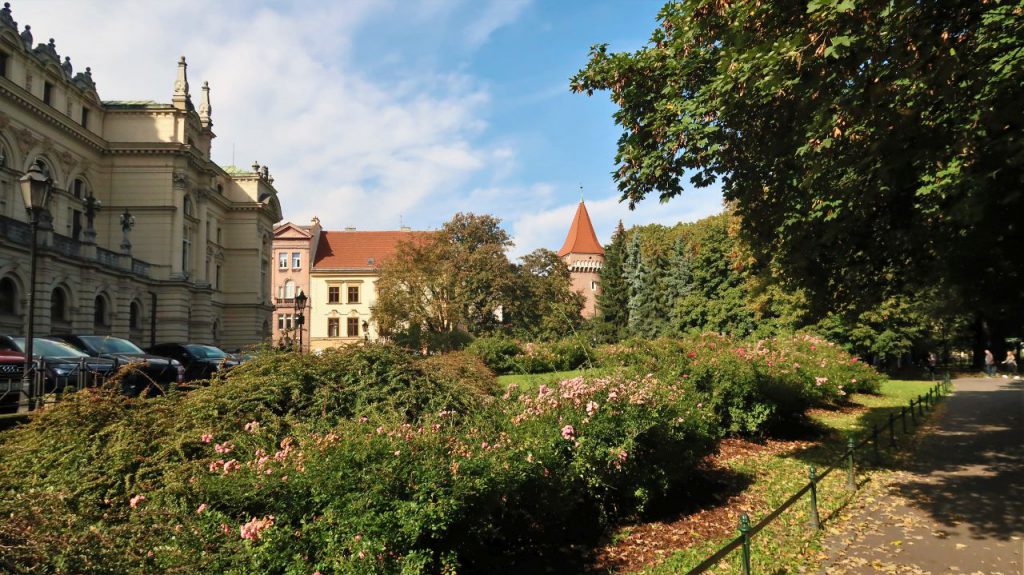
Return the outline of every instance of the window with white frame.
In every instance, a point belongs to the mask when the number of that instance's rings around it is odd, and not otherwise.
[[[278,257],[279,269],[285,270],[288,269],[288,252],[279,252]]]
[[[292,252],[292,269],[301,269],[301,252]]]

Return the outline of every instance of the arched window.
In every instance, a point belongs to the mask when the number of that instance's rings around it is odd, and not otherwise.
[[[5,277],[0,280],[0,314],[7,315],[17,315],[19,310],[18,289],[16,282],[11,277]]]
[[[75,198],[80,199],[84,199],[87,195],[87,186],[85,181],[80,178],[76,178],[73,183],[72,188],[72,192]]]
[[[0,168],[8,166],[10,161],[10,155],[7,148],[3,142],[4,141],[0,141]]]
[[[141,305],[136,301],[130,302],[129,313],[129,326],[131,330],[142,330],[142,314]]]
[[[66,333],[70,332],[69,296],[63,287],[55,287],[51,294],[50,307],[51,330],[57,333]]]
[[[107,298],[102,293],[96,296],[94,303],[94,328],[100,329],[109,327],[111,323],[110,320],[109,306]]]
[[[285,283],[284,298],[291,301],[295,296],[295,284],[292,280],[287,280]]]
[[[47,177],[51,179],[53,178],[52,170],[47,162],[42,158],[37,158],[34,163],[38,166],[41,172]]]

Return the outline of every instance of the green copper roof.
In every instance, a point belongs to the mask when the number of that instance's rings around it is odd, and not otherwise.
[[[160,103],[152,100],[115,100],[111,101],[102,101],[103,105],[108,108],[121,109],[160,109],[173,107],[171,104]]]

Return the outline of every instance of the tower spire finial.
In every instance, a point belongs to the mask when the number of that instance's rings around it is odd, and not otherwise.
[[[210,103],[210,90],[208,82],[204,81],[203,83],[199,109],[198,110],[202,126],[208,129],[213,126],[211,117],[212,113],[212,107]]]
[[[188,108],[188,101],[190,100],[189,87],[187,76],[187,65],[185,56],[181,56],[178,62],[176,78],[174,85],[174,91],[172,97],[172,102],[176,108],[184,110]]]
[[[582,184],[579,185],[580,195],[580,203],[584,203],[584,190]]]

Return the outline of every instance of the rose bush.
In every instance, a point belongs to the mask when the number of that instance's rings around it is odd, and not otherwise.
[[[268,352],[193,391],[146,399],[126,398],[108,390],[86,390],[34,416],[30,422],[0,436],[0,573],[274,573],[407,573],[527,571],[530,559],[547,561],[578,544],[592,545],[609,525],[656,508],[686,488],[701,461],[725,432],[747,433],[800,406],[836,400],[851,379],[862,389],[878,379],[869,369],[818,340],[803,337],[745,345],[721,336],[702,336],[680,341],[658,341],[611,354],[629,368],[598,377],[578,377],[525,392],[513,386],[496,392],[492,374],[468,354],[421,358],[384,345],[361,346],[315,356]]]

